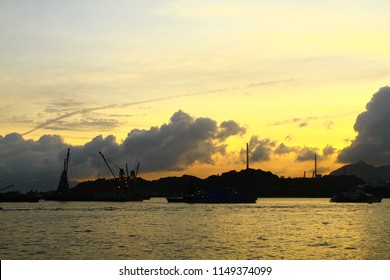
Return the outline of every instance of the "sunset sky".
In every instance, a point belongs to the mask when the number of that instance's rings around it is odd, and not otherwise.
[[[265,1],[244,0],[240,1],[152,0],[135,1],[71,0],[0,0],[0,182],[37,188],[56,188],[67,148],[71,147],[71,178],[75,180],[95,178],[100,171],[99,150],[119,165],[141,163],[140,176],[147,179],[188,174],[204,178],[210,175],[245,168],[245,144],[250,143],[251,167],[270,171],[280,176],[302,176],[304,171],[311,175],[314,165],[314,152],[318,155],[320,173],[326,174],[348,162],[363,160],[375,165],[390,164],[390,137],[382,137],[377,156],[365,157],[369,131],[356,124],[365,120],[389,120],[385,109],[381,118],[356,118],[365,111],[367,117],[378,111],[365,106],[372,100],[373,107],[389,103],[390,53],[390,2],[386,0],[329,0],[325,1],[289,0]]]

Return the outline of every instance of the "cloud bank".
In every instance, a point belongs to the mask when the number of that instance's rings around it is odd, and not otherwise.
[[[380,89],[375,93],[370,101],[366,106],[366,111],[357,116],[354,128],[357,133],[356,138],[352,141],[351,145],[343,149],[338,156],[338,161],[342,163],[353,163],[361,160],[376,165],[385,165],[390,163],[390,132],[389,128],[390,120],[390,87],[387,86]]]
[[[180,110],[173,114],[168,123],[145,130],[135,129],[129,132],[126,138],[122,143],[118,143],[113,135],[105,137],[98,135],[85,145],[71,147],[70,168],[69,172],[72,178],[96,178],[99,171],[105,168],[98,151],[102,151],[105,156],[113,162],[113,168],[117,165],[123,168],[126,163],[133,169],[140,162],[142,172],[165,171],[178,171],[183,170],[196,163],[214,164],[213,156],[217,154],[225,155],[227,145],[223,142],[231,136],[245,134],[246,130],[233,120],[225,121],[218,125],[216,121],[209,118],[195,118]],[[56,188],[63,167],[62,162],[65,157],[68,146],[59,135],[44,135],[37,141],[25,140],[21,134],[12,133],[5,136],[0,136],[0,172],[2,181],[14,184],[22,190],[36,189],[47,190]]]

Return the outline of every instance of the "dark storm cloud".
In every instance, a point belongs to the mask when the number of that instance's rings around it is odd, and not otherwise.
[[[141,172],[178,170],[182,170],[196,163],[204,163],[213,164],[213,156],[217,154],[225,154],[226,145],[223,141],[230,136],[243,134],[245,130],[232,120],[223,122],[218,126],[217,122],[209,118],[195,118],[182,111],[178,111],[173,114],[168,123],[145,130],[135,129],[128,133],[127,137],[122,143],[118,143],[113,135],[106,136],[97,136],[82,146],[71,147],[69,177],[75,179],[96,178],[99,172],[104,176],[110,177],[98,152],[102,151],[114,169],[124,168],[127,163],[130,169],[135,168],[139,161],[141,165]],[[24,191],[31,188],[44,190],[51,189],[56,189],[63,166],[63,160],[66,156],[68,146],[59,135],[44,135],[38,141],[28,140],[18,133],[13,133],[0,137],[0,174],[3,181],[10,182]]]
[[[20,134],[12,133],[0,138],[0,176],[2,180],[13,184],[17,187],[34,188],[49,188],[48,182],[55,182],[59,177],[59,172],[62,167],[62,161],[58,156],[66,150],[66,146],[59,135],[44,135],[38,141],[29,140],[25,140]]]
[[[134,130],[129,133],[123,144],[126,153],[133,155],[136,160],[142,159],[145,163],[147,170],[181,170],[190,165],[196,162],[213,164],[212,155],[225,152],[225,145],[221,143],[225,139],[230,136],[242,133],[243,129],[236,123],[232,121],[223,122],[219,128],[214,120],[207,118],[194,118],[182,111],[178,111],[171,117],[170,122],[159,127],[153,127],[148,130]]]
[[[343,149],[338,156],[338,161],[344,163],[350,163],[362,160],[375,165],[390,164],[390,131],[389,127],[390,121],[390,88],[387,86],[380,89],[375,93],[370,101],[366,106],[366,111],[357,116],[354,128],[357,133],[356,137],[352,142],[350,146]]]

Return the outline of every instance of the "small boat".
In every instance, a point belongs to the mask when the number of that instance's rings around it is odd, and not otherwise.
[[[237,191],[229,190],[224,191],[199,191],[187,196],[183,197],[183,202],[190,203],[256,203],[258,197],[249,195]]]
[[[235,191],[201,191],[192,195],[191,195],[184,198],[184,202],[191,203],[256,203],[257,197],[248,195]]]
[[[357,191],[353,192],[342,192],[331,197],[330,202],[343,202],[362,203],[380,203],[382,199],[380,196],[377,196],[373,195],[360,191]]]
[[[38,202],[41,198],[41,196],[37,193],[32,191],[25,193],[21,193],[18,191],[11,191],[4,193],[0,193],[0,202]],[[0,190],[1,191],[14,187],[14,185],[10,185],[6,187],[1,189]]]
[[[183,196],[169,196],[165,198],[168,200],[166,201],[171,202],[185,202],[185,197]]]

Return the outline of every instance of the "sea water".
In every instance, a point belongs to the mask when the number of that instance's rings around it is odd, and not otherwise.
[[[335,260],[346,259],[351,260],[390,259],[390,199],[385,199],[380,203],[330,203],[329,199],[289,198],[259,198],[255,204],[201,204],[169,203],[163,198],[154,198],[141,202],[67,202],[41,201],[37,203],[0,203],[0,259],[43,260],[61,259],[122,260],[187,260],[250,260],[254,259],[275,260]]]

